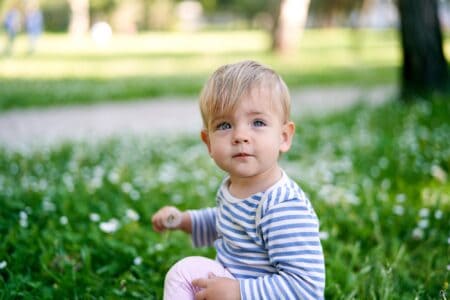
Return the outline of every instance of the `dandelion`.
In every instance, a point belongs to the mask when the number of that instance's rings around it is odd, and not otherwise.
[[[106,233],[113,233],[117,231],[119,229],[120,225],[119,221],[117,219],[113,218],[106,222],[101,222],[99,226],[102,231]]]
[[[396,200],[398,203],[402,203],[405,202],[406,198],[406,195],[404,194],[397,194],[396,196]]]
[[[134,258],[133,263],[133,264],[139,266],[137,265],[141,265],[143,261],[141,257],[139,256],[138,256]]]
[[[428,208],[422,208],[421,210],[420,208],[419,215],[422,218],[427,218],[429,216],[429,212],[430,212]]]
[[[183,199],[182,195],[177,193],[178,194],[173,194],[171,198],[171,202],[175,204],[179,204],[181,203]]]
[[[388,167],[389,163],[389,161],[386,157],[382,157],[379,161],[378,163],[381,169],[386,169]]]
[[[443,216],[443,212],[440,210],[436,210],[434,216],[435,218],[439,220],[440,218],[441,220]]]
[[[42,206],[43,210],[47,212],[51,212],[56,210],[55,204],[48,198],[50,197],[46,197],[43,199]]]
[[[60,224],[62,225],[66,225],[68,224],[68,220],[67,216],[61,216],[59,220]]]
[[[89,187],[92,191],[101,188],[103,185],[103,178],[101,177],[93,177],[90,182],[89,185]]]
[[[161,251],[165,249],[163,248],[165,248],[163,244],[159,243],[157,243],[154,247],[154,249],[157,251]]]
[[[134,189],[129,193],[130,198],[134,201],[138,201],[140,198],[140,193]]]
[[[437,165],[433,165],[431,168],[431,175],[437,180],[442,183],[445,183],[447,179],[447,173],[441,167]]]
[[[412,233],[412,237],[417,240],[419,240],[423,239],[424,233],[422,229],[420,228],[415,228]]]
[[[94,177],[98,177],[99,178],[103,177],[104,173],[104,169],[100,166],[96,166],[94,170]]]
[[[38,189],[41,191],[45,191],[47,189],[48,185],[48,184],[47,180],[43,179],[41,179],[40,181],[39,179],[38,185]]]
[[[393,209],[394,214],[400,216],[402,216],[404,213],[404,207],[401,205],[395,205]]]
[[[100,215],[96,213],[92,213],[89,215],[89,219],[93,222],[97,222],[100,221]]]
[[[126,217],[131,220],[134,221],[138,221],[140,218],[139,214],[135,211],[131,209],[127,209],[126,212]]]
[[[320,240],[328,240],[329,236],[329,233],[325,231],[321,231],[320,230],[319,235]]]
[[[0,270],[6,268],[7,266],[7,262],[4,260],[0,262]]]
[[[132,185],[130,183],[126,182],[122,184],[121,187],[122,191],[127,194],[129,194],[133,189]]]
[[[62,178],[63,180],[63,182],[66,187],[67,191],[72,192],[74,191],[74,183],[73,178],[70,174],[66,173],[64,173]]]
[[[20,226],[24,228],[28,227],[28,214],[24,211],[20,211],[19,216],[19,222]]]
[[[382,183],[381,184],[381,188],[384,190],[388,190],[391,186],[391,181],[388,179],[383,179]]]
[[[429,222],[428,219],[423,219],[419,221],[418,226],[423,229],[427,228],[429,226]]]
[[[114,184],[118,183],[120,179],[119,174],[115,171],[114,170],[112,171],[108,174],[108,179],[110,183]]]

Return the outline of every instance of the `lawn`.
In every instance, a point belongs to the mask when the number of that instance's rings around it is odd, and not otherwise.
[[[306,30],[299,50],[283,58],[269,52],[270,40],[268,34],[261,31],[221,31],[189,33],[164,33],[158,32],[144,33],[133,36],[114,36],[108,46],[96,45],[91,39],[73,40],[63,34],[46,34],[40,39],[37,52],[33,55],[26,55],[27,41],[25,36],[19,37],[12,56],[0,57],[0,110],[21,107],[59,105],[117,100],[118,101],[167,95],[197,95],[210,73],[220,65],[245,59],[254,59],[270,65],[284,77],[290,88],[336,84],[351,84],[364,86],[379,84],[392,84],[397,81],[400,58],[399,42],[396,31],[329,29],[331,30]]]
[[[213,205],[215,191],[223,175],[211,162],[202,144],[193,135],[181,138],[129,137],[86,143],[65,144],[58,147],[17,152],[3,149],[0,154],[0,299],[161,299],[164,274],[172,263],[187,255],[215,256],[212,249],[192,249],[188,237],[177,232],[160,235],[152,232],[149,218],[162,205],[176,205],[183,209]],[[321,221],[321,233],[327,268],[326,298],[331,299],[447,299],[449,293],[450,217],[450,146],[449,99],[436,99],[407,106],[394,101],[375,108],[360,106],[333,115],[297,120],[298,129],[292,150],[282,158],[282,165],[309,195]]]

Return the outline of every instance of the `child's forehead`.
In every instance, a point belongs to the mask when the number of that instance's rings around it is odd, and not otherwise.
[[[231,102],[227,105],[221,106],[221,109],[213,112],[212,119],[218,119],[226,117],[238,113],[243,113],[251,115],[264,114],[268,114],[274,112],[281,112],[281,104],[274,100],[272,96],[267,91],[263,91],[259,89],[252,89],[245,93],[238,99],[231,103]]]

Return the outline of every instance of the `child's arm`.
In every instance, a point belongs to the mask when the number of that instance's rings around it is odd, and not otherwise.
[[[277,269],[276,273],[255,278],[243,279],[239,281],[242,299],[292,299],[296,298],[307,299],[323,299],[325,283],[325,270],[323,253],[319,237],[319,223],[317,217],[305,199],[293,199],[288,201],[284,201],[269,207],[261,221],[261,233],[268,251],[269,259]]]
[[[211,246],[217,238],[217,234],[215,222],[216,218],[216,208],[207,208],[196,210],[192,210],[181,212],[176,208],[171,206],[167,206],[162,208],[152,216],[152,223],[153,227],[156,232],[162,232],[166,230],[173,230],[178,229],[190,234],[192,234],[192,241],[194,246],[197,247]]]
[[[180,212],[177,208],[170,206],[165,206],[159,210],[153,215],[152,220],[153,229],[157,232],[162,232],[166,230],[174,230],[178,229],[190,234],[192,233],[192,222],[189,212]]]

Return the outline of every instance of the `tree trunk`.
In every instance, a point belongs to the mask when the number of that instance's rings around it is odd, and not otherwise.
[[[298,49],[300,38],[303,32],[306,22],[310,0],[281,0],[277,17],[275,21],[275,25],[272,34],[272,38],[273,42],[272,47],[275,52],[283,54],[290,53]]]
[[[423,96],[436,91],[444,91],[448,89],[448,69],[446,60],[443,51],[443,39],[438,14],[437,0],[398,0],[398,5],[401,23],[401,38],[403,54],[403,60],[401,84],[402,99],[407,101],[412,99],[416,96]]]
[[[69,28],[69,34],[73,37],[78,38],[84,36],[89,30],[89,0],[68,0],[71,12]]]

